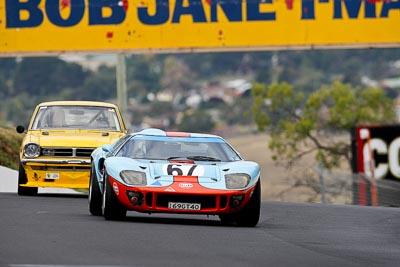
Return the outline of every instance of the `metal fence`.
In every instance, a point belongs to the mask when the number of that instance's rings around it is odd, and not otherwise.
[[[279,191],[275,192],[274,199],[281,201],[289,201],[308,202],[330,204],[342,204],[372,206],[385,206],[400,207],[400,180],[392,180],[384,179],[374,180],[362,173],[357,174],[350,171],[338,170],[325,170],[320,166],[302,166],[301,168],[297,167],[295,170],[286,172],[288,177],[283,184],[286,186],[281,186]]]

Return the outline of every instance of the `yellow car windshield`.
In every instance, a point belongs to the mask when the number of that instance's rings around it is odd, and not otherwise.
[[[117,114],[114,108],[98,106],[77,106],[59,105],[57,106],[46,106],[40,107],[34,119],[31,130],[64,129],[102,130],[103,131],[121,131],[121,126],[118,119]]]

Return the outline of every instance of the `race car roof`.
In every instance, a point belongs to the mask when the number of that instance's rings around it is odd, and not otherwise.
[[[211,138],[209,137],[217,138],[221,138],[221,137],[216,135],[210,134],[199,133],[179,132],[168,132],[160,129],[154,128],[147,128],[149,129],[145,129],[135,134],[149,135],[156,136],[161,136],[180,137],[206,137]]]

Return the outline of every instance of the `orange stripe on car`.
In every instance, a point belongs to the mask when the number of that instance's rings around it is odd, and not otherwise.
[[[172,137],[190,137],[190,133],[184,132],[166,132],[166,135]]]

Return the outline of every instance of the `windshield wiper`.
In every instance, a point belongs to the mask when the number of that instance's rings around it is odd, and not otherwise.
[[[177,156],[171,156],[173,157],[168,157],[167,160],[180,159],[189,159],[187,157]]]
[[[198,161],[220,161],[222,160],[213,157],[205,156],[188,156],[187,159]]]
[[[222,160],[213,157],[205,156],[189,156],[185,157],[179,156],[175,156],[167,158],[167,160],[180,159],[187,159],[197,161],[216,161],[220,162]]]

